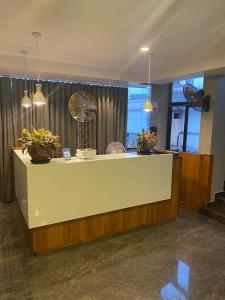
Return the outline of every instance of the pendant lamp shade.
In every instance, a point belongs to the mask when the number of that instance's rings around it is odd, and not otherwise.
[[[30,98],[28,96],[28,90],[24,90],[24,96],[21,100],[21,106],[27,108],[32,106],[32,104]]]
[[[32,36],[36,39],[36,54],[37,72],[38,78],[36,86],[36,91],[33,97],[33,104],[39,106],[46,104],[46,101],[41,89],[41,84],[39,84],[40,75],[39,72],[39,52],[38,41],[41,36],[41,33],[39,32],[32,32]]]
[[[26,55],[29,53],[24,49],[19,52],[23,55],[24,59],[24,77],[25,75],[24,83],[25,81],[24,95],[21,100],[21,106],[25,108],[28,108],[32,106],[32,103],[28,95],[27,85],[26,70]]]
[[[40,105],[38,106],[46,104],[46,101],[41,89],[41,84],[37,83],[39,84],[36,84],[36,91],[33,97],[33,104],[36,105]]]
[[[150,97],[148,96],[147,95],[146,100],[144,104],[144,110],[145,112],[149,112],[153,110],[152,103],[150,101]]]

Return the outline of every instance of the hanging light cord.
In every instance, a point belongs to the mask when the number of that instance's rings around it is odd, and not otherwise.
[[[149,59],[148,72],[148,86],[150,89],[150,68],[151,58],[151,54],[148,55]]]
[[[37,82],[38,80],[38,85],[39,83],[40,74],[39,69],[39,40],[38,42],[39,37],[36,37],[36,64],[37,70],[38,78]]]
[[[24,69],[25,83],[25,90],[27,90],[27,80],[26,67],[26,55],[25,50],[23,54],[24,58]]]

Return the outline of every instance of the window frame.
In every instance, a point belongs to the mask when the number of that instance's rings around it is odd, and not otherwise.
[[[182,152],[186,152],[187,146],[188,125],[189,118],[189,114],[190,108],[187,104],[187,101],[174,102],[172,101],[173,93],[173,83],[171,83],[170,90],[169,100],[168,105],[167,127],[166,147],[166,149],[170,150],[174,150],[176,149],[171,149],[170,145],[171,139],[171,135],[172,117],[173,107],[183,107],[185,108],[184,125],[183,144],[182,148]]]
[[[187,106],[187,102],[170,102],[169,105],[168,113],[167,128],[167,133],[166,148],[170,150],[174,150],[176,149],[171,149],[170,144],[171,139],[171,135],[172,117],[173,107],[184,107],[185,111],[184,122],[184,130],[182,147],[182,151],[185,152],[186,152],[187,144],[187,135],[188,127],[189,111],[189,107]]]

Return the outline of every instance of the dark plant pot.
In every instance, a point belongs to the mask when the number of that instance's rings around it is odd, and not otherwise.
[[[46,149],[40,147],[37,149],[31,149],[30,154],[31,158],[32,158],[31,162],[35,164],[41,164],[48,163],[51,159],[51,157]]]
[[[48,163],[51,159],[49,155],[32,155],[31,158],[32,156],[31,162],[34,164],[41,164]]]
[[[137,154],[144,155],[149,155],[155,152],[154,151],[153,149],[147,149],[138,151],[137,150]]]

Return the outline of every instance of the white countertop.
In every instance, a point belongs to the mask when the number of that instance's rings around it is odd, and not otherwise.
[[[45,165],[49,165],[49,166],[61,164],[85,163],[87,163],[86,162],[107,160],[118,159],[124,159],[139,158],[141,159],[147,156],[145,155],[140,155],[135,152],[130,153],[126,153],[108,154],[97,155],[93,158],[87,159],[82,159],[75,156],[70,158],[72,159],[70,160],[65,160],[63,157],[59,158],[53,158],[49,163],[45,164],[34,164],[31,162],[31,158],[29,154],[27,153],[22,154],[22,150],[14,150],[15,154],[16,153],[26,166],[39,167]],[[161,155],[165,156],[166,155],[171,155],[169,154],[151,154],[151,156],[155,156],[155,155],[159,156]]]

